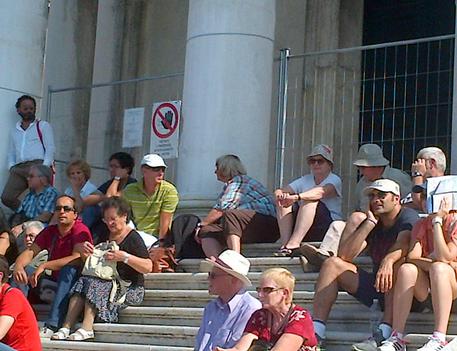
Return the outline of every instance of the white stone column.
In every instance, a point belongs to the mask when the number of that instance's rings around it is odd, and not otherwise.
[[[2,1],[0,8],[0,115],[2,119],[2,127],[0,131],[0,185],[1,192],[8,176],[7,163],[7,153],[10,130],[19,118],[14,107],[17,98],[24,94],[32,95],[37,99],[38,115],[45,116],[44,111],[40,111],[41,99],[43,95],[42,86],[44,55],[48,14],[47,0],[16,0],[14,1]]]
[[[239,155],[247,168],[248,174],[264,183],[267,181],[268,169],[272,84],[273,47],[275,20],[275,0],[190,0],[189,7],[183,101],[183,114],[178,163],[177,184],[181,199],[180,208],[192,208],[208,206],[216,197],[222,185],[214,176],[215,159],[222,154],[230,153]]]

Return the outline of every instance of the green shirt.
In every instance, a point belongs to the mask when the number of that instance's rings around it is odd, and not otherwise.
[[[136,228],[147,233],[158,236],[160,224],[160,212],[174,213],[179,201],[177,190],[174,185],[164,180],[157,186],[153,194],[149,196],[145,193],[143,185],[143,180],[127,185],[123,192],[123,196],[129,203],[132,208]]]

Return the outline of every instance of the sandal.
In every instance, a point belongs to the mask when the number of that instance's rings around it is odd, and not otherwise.
[[[291,249],[286,247],[282,247],[277,251],[272,254],[276,257],[294,257],[299,256],[299,248],[295,248]]]
[[[83,341],[94,338],[94,334],[93,330],[91,330],[89,331],[82,328],[80,328],[70,335],[69,336],[67,340],[78,341]]]
[[[52,340],[65,340],[69,337],[70,333],[70,330],[71,329],[62,327],[57,331],[52,334],[50,338]]]

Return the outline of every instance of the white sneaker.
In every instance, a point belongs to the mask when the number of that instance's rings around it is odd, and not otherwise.
[[[406,351],[406,343],[395,335],[391,335],[387,340],[383,341],[379,347],[376,349],[379,351]]]
[[[433,336],[431,336],[426,344],[425,344],[420,348],[416,350],[419,351],[439,351],[444,349],[444,348],[447,344],[447,342],[443,342],[441,341],[437,338]]]
[[[39,331],[40,338],[45,338],[49,339],[54,333],[54,330],[51,329],[45,326],[43,326]]]

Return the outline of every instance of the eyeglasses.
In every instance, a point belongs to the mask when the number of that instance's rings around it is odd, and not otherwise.
[[[385,192],[380,191],[376,192],[371,192],[368,196],[369,199],[372,200],[377,198],[382,200],[387,196],[388,192]]]
[[[31,178],[29,179],[37,177],[38,178],[43,177],[40,175],[29,174],[28,173],[27,178]]]
[[[211,279],[215,279],[221,276],[225,276],[228,274],[220,273],[218,274],[211,272],[208,273],[208,278]]]
[[[321,158],[309,158],[307,161],[308,165],[312,165],[314,164],[321,165],[325,163],[326,162],[325,159]]]
[[[62,210],[63,208],[64,212],[71,212],[76,210],[72,207],[68,206],[61,206],[57,205],[59,206],[55,206],[55,211],[58,212]]]
[[[284,289],[285,288],[275,287],[257,287],[256,290],[258,294],[268,295],[276,291]]]

